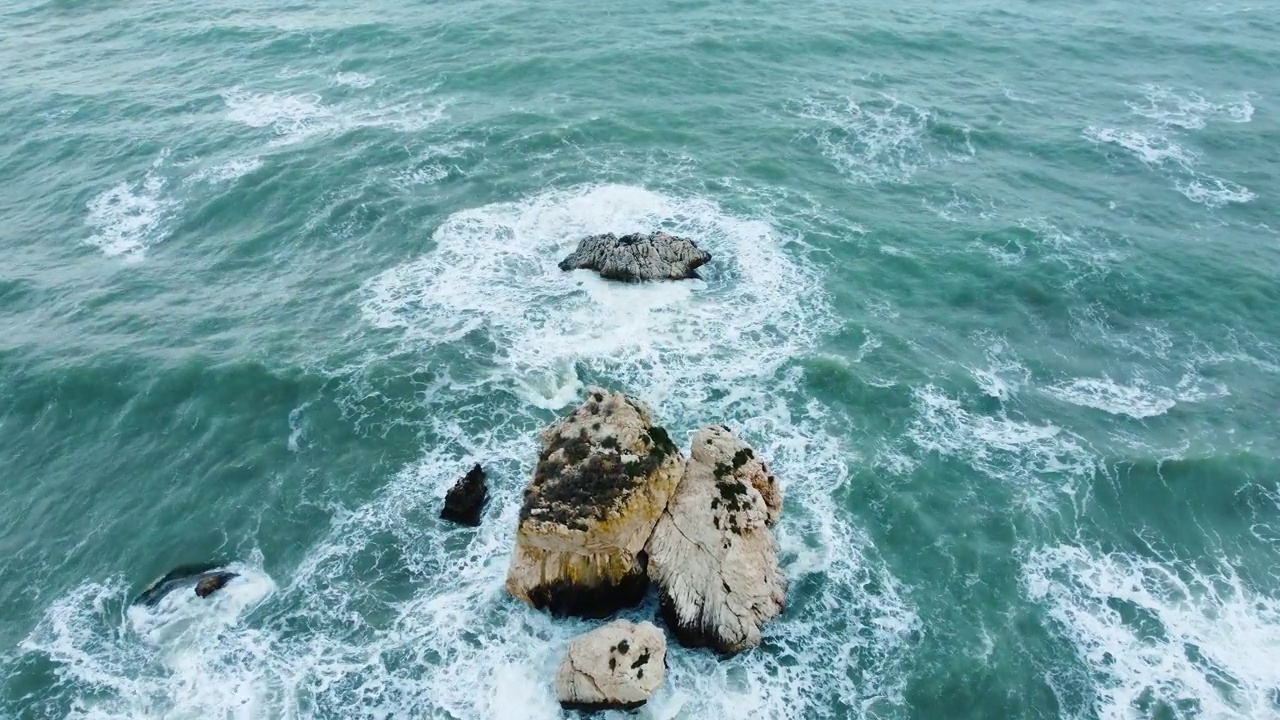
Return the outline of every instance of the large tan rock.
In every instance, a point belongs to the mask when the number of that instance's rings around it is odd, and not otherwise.
[[[635,624],[625,620],[619,620],[570,641],[556,678],[557,698],[565,709],[592,711],[617,708],[630,710],[642,706],[665,681],[666,640],[661,630],[648,621]]]
[[[649,576],[660,590],[660,613],[678,640],[688,646],[709,646],[723,653],[734,653],[760,644],[762,624],[783,612],[787,582],[779,567],[777,543],[770,528],[781,512],[782,496],[775,477],[749,447],[722,425],[701,430],[695,435],[685,475],[647,544]]]
[[[544,448],[525,496],[506,586],[515,597],[560,616],[606,617],[621,608],[639,604],[648,585],[642,549],[685,471],[683,458],[662,428],[654,425],[650,409],[637,399],[589,387],[586,401],[573,414],[543,432]]]

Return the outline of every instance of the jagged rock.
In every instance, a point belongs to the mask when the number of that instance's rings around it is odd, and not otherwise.
[[[762,625],[783,611],[787,584],[778,564],[776,541],[770,528],[780,514],[782,498],[776,479],[754,452],[727,428],[719,426],[702,429],[694,437],[685,475],[646,545],[649,576],[660,590],[660,613],[679,642],[689,646],[708,646],[724,653],[735,653],[759,644]]]
[[[485,480],[485,474],[480,464],[475,464],[472,469],[449,490],[439,518],[459,524],[474,527],[480,524],[482,511],[488,498],[488,491]]]
[[[683,458],[662,427],[654,425],[651,412],[642,402],[624,395],[589,387],[586,401],[572,415],[542,432],[543,448],[530,485],[526,490],[506,585],[513,596],[560,616],[604,617],[640,602],[648,585],[643,548],[684,471]]]
[[[635,709],[643,705],[665,680],[666,662],[666,641],[660,629],[650,622],[632,623],[625,620],[619,620],[589,633],[576,637],[570,642],[556,678],[557,697],[563,708],[573,710]]]
[[[595,270],[606,279],[632,281],[697,278],[696,269],[710,261],[712,256],[698,247],[692,240],[659,232],[650,234],[632,234],[618,238],[612,233],[590,236],[580,241],[578,248],[558,264],[561,270],[586,269]]]

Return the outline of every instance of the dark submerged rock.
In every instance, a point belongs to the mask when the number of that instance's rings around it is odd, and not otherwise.
[[[488,492],[485,473],[480,464],[475,464],[470,471],[453,486],[447,493],[444,506],[441,511],[439,518],[465,526],[475,527],[480,524],[483,510],[488,498]]]
[[[231,580],[239,575],[231,572],[216,572],[214,573],[207,573],[201,576],[195,587],[195,593],[198,597],[205,598],[221,589]]]
[[[692,240],[660,232],[648,234],[631,234],[620,238],[611,233],[591,236],[581,240],[576,250],[558,264],[561,270],[587,269],[594,270],[607,279],[622,281],[672,280],[698,278],[697,269],[711,260],[711,254],[699,248]]]
[[[221,588],[238,575],[228,571],[218,570],[221,566],[215,563],[202,563],[181,566],[170,571],[146,589],[134,601],[135,605],[154,606],[164,597],[176,590],[188,587],[194,587],[197,595],[205,597]],[[202,585],[206,591],[201,595]]]

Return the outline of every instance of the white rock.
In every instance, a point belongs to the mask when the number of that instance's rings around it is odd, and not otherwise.
[[[646,546],[649,576],[660,590],[660,612],[678,640],[688,646],[709,646],[725,653],[737,652],[760,644],[762,624],[783,612],[787,585],[777,559],[778,546],[770,528],[781,512],[782,496],[776,479],[748,446],[722,425],[700,430],[695,436],[685,474]]]
[[[597,710],[613,708],[634,709],[643,705],[665,680],[666,640],[660,629],[650,622],[635,624],[625,620],[619,620],[570,641],[556,678],[556,692],[561,705],[566,709]]]

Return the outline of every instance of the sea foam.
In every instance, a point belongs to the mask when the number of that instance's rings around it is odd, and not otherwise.
[[[258,92],[235,86],[222,92],[228,119],[251,128],[269,130],[274,134],[273,145],[289,145],[318,136],[337,134],[361,128],[385,128],[399,132],[418,132],[441,119],[444,113],[443,106],[412,103],[389,104],[359,99],[327,103],[321,95],[313,93]]]
[[[948,160],[966,160],[973,156],[975,148],[969,143],[967,132],[963,132],[964,144],[954,147],[933,147],[927,140],[929,128],[938,121],[931,111],[887,95],[867,99],[845,98],[839,100],[809,99],[798,105],[797,112],[800,117],[813,123],[814,128],[810,133],[823,153],[838,169],[856,182],[867,184],[885,183],[892,184],[905,183],[921,169]]]
[[[1274,661],[1280,649],[1280,601],[1249,586],[1222,557],[1189,563],[1170,558],[1157,559],[1124,552],[1105,553],[1072,544],[1041,548],[1029,555],[1022,574],[1026,594],[1046,608],[1057,631],[1069,642],[1086,669],[1093,698],[1089,715],[1114,720],[1142,717],[1188,720],[1195,718],[1280,718],[1276,694],[1280,684],[1280,665]]]
[[[1148,166],[1169,176],[1176,190],[1189,200],[1215,209],[1231,204],[1248,203],[1256,198],[1256,194],[1245,186],[1198,169],[1203,160],[1202,155],[1185,144],[1190,133],[1202,130],[1212,121],[1247,123],[1252,120],[1254,108],[1250,101],[1251,93],[1233,102],[1214,103],[1195,93],[1181,94],[1171,89],[1153,85],[1143,86],[1143,100],[1127,102],[1132,114],[1146,121],[1145,125],[1124,128],[1089,126],[1084,133],[1085,137],[1096,144],[1118,146]]]
[[[141,180],[133,182],[121,182],[91,199],[88,204],[86,222],[93,230],[93,235],[86,240],[109,257],[121,257],[127,260],[141,260],[148,248],[165,239],[168,223],[179,206],[178,201],[166,193],[167,182],[154,166]]]

